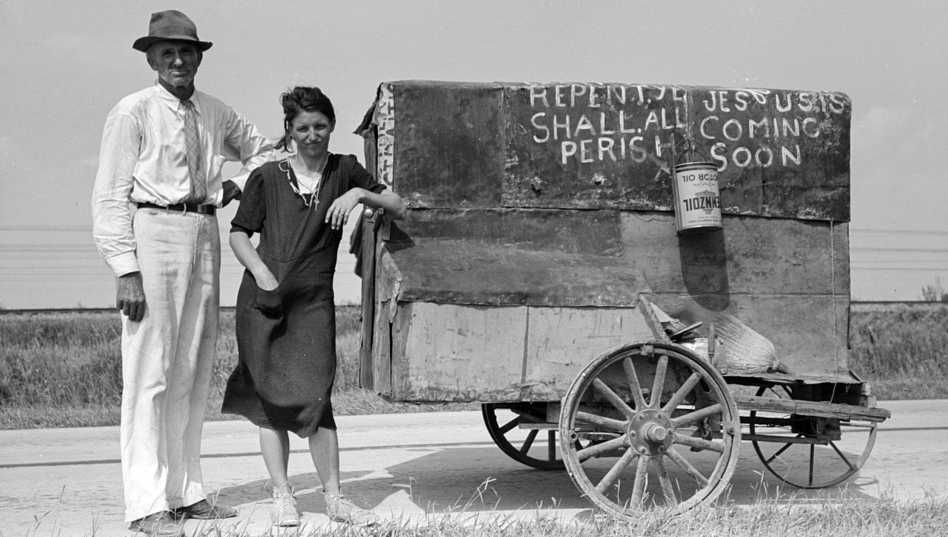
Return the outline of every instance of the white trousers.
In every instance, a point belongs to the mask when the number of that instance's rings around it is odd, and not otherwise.
[[[132,322],[123,316],[122,352],[123,385],[121,417],[121,457],[127,522],[156,512],[193,504],[205,498],[200,465],[200,445],[204,414],[218,333],[219,300],[220,244],[216,217],[192,213],[184,214],[157,209],[140,209],[134,214],[133,225],[146,302],[145,314],[141,322]]]

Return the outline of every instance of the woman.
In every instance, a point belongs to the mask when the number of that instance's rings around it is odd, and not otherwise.
[[[406,210],[400,198],[375,180],[352,155],[343,156],[330,153],[327,147],[336,122],[332,103],[318,87],[297,87],[281,96],[285,120],[284,150],[291,140],[297,151],[254,170],[247,182],[231,230],[230,243],[237,258],[246,268],[238,295],[236,317],[239,363],[228,382],[222,411],[242,415],[258,426],[261,449],[273,489],[275,524],[282,526],[299,526],[300,516],[287,477],[289,430],[306,439],[324,491],[329,518],[356,524],[374,524],[374,514],[353,504],[340,493],[338,442],[330,399],[336,366],[334,305],[332,286],[339,240],[350,212],[360,203],[385,210],[398,219]],[[249,240],[253,233],[261,233],[256,251]]]

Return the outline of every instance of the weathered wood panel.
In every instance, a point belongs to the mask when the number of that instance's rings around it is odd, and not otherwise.
[[[579,254],[616,255],[622,251],[622,239],[620,235],[620,214],[616,211],[482,209],[431,209],[410,211],[405,219],[396,223],[409,237],[423,237],[472,240],[509,246],[527,250],[545,250]]]
[[[393,84],[395,115],[394,189],[413,206],[438,207],[498,206],[503,178],[504,124],[502,113],[502,94],[497,84],[406,82]]]
[[[474,307],[415,302],[399,305],[396,321],[397,330],[392,337],[404,344],[403,350],[393,349],[393,394],[398,400],[419,401],[471,401],[516,400],[521,393],[522,369],[526,328],[526,307]]]
[[[398,224],[414,235],[412,248],[397,247],[392,255],[405,274],[402,299],[491,304],[503,304],[505,292],[511,302],[539,305],[623,305],[634,303],[634,295],[641,291],[688,293],[697,295],[764,294],[849,294],[848,224],[725,216],[722,231],[676,235],[673,216],[666,213],[595,211],[516,211],[469,210],[459,214],[442,211],[422,211],[423,219]],[[602,254],[577,256],[574,252],[598,252]],[[539,294],[554,293],[544,299]]]
[[[531,400],[551,401],[560,399],[580,370],[597,356],[626,344],[656,339],[638,308],[471,307],[415,302],[399,304],[393,326],[391,368],[377,371],[375,390],[401,401],[473,401],[490,402]],[[788,379],[813,380],[847,377],[845,338],[847,311],[841,298],[833,305],[832,297],[790,295],[760,297],[736,296],[725,312],[736,316],[773,342]],[[689,321],[702,320],[705,331],[721,312],[705,309],[690,296],[656,295],[649,298],[666,311]],[[388,332],[376,332],[376,344],[388,344]],[[390,391],[386,389],[386,373],[391,375]],[[387,327],[388,321],[378,320]]]
[[[851,101],[845,94],[837,92],[700,88],[689,93],[693,117],[688,122],[696,128],[695,138],[708,149],[709,155],[719,166],[722,208],[725,213],[744,213],[743,207],[761,207],[760,215],[849,221],[850,145]]]
[[[524,250],[501,244],[493,244],[472,240],[418,238],[412,247],[385,253],[403,276],[398,280],[397,298],[400,302],[415,301],[493,306],[518,305],[557,306],[630,306],[636,304],[639,294],[648,291],[644,278],[622,258],[564,253],[556,250]]]
[[[672,292],[699,295],[722,295],[723,300],[733,294],[833,294],[849,297],[849,251],[848,224],[831,225],[825,222],[739,217],[724,217],[722,230],[676,235],[673,214],[660,213],[626,212],[621,215],[623,254],[629,268],[644,275],[650,288],[656,293]]]
[[[639,307],[624,308],[529,308],[527,348],[522,400],[559,400],[582,368],[602,354],[627,344],[656,340]]]
[[[487,84],[408,82],[384,83],[393,95],[395,144],[393,153],[395,189],[418,208],[491,207],[605,208],[670,211],[672,193],[670,167],[684,151],[687,139],[718,167],[724,213],[840,221],[849,220],[849,168],[851,103],[845,94],[834,92],[590,83],[550,84]]]

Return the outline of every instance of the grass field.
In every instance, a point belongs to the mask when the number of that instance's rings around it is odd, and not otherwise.
[[[113,312],[43,313],[5,313],[0,316],[0,428],[16,428],[117,424],[121,386],[120,327],[118,315]],[[948,398],[948,361],[943,358],[948,345],[948,305],[918,306],[894,305],[869,309],[856,308],[851,317],[851,368],[872,384],[873,392],[879,399]],[[387,402],[375,395],[358,388],[359,313],[357,307],[338,307],[337,326],[339,364],[333,399],[336,414],[354,414],[459,409],[458,405],[421,405]],[[224,310],[210,400],[207,409],[208,419],[222,419],[219,410],[225,382],[237,359],[233,312]]]

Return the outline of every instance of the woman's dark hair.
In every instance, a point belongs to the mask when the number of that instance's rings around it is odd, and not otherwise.
[[[285,118],[284,122],[285,134],[281,141],[277,144],[277,148],[287,149],[290,128],[292,121],[302,112],[319,112],[326,116],[332,124],[335,124],[335,115],[333,106],[329,98],[317,87],[308,87],[298,86],[281,94],[281,102]]]

